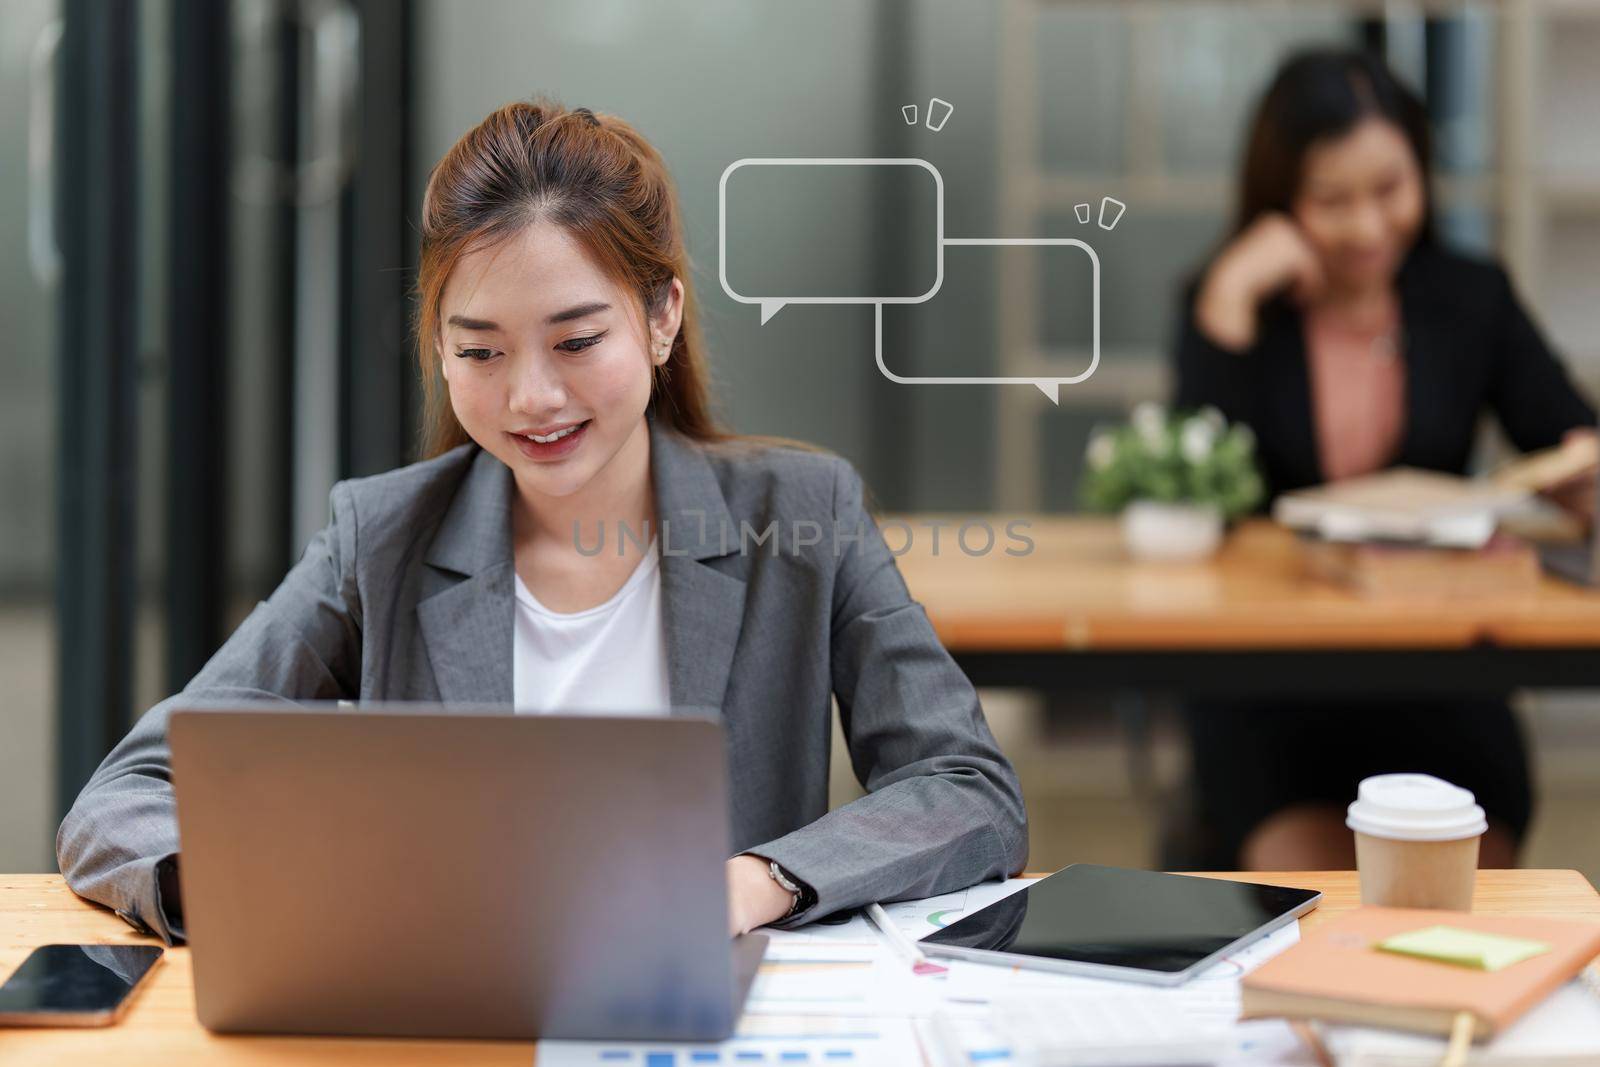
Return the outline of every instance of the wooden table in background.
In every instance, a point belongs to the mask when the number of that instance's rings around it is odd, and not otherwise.
[[[1025,533],[1036,546],[1025,556],[1007,556],[1006,515],[889,515],[882,521],[911,527],[910,547],[897,560],[913,596],[925,606],[942,640],[976,684],[1076,691],[1091,687],[1165,689],[1230,693],[1501,692],[1524,686],[1600,687],[1600,593],[1547,578],[1531,592],[1512,596],[1433,601],[1365,599],[1305,575],[1294,535],[1264,519],[1245,522],[1233,531],[1215,560],[1191,564],[1133,563],[1123,552],[1116,519],[1028,515]],[[967,556],[956,541],[963,521],[986,522],[996,537],[990,552]],[[885,536],[894,551],[907,544],[906,526],[886,526]],[[967,534],[968,547],[981,550],[987,537],[979,526]],[[929,521],[943,522],[935,557]]]
[[[187,949],[171,949],[118,1026],[94,1030],[0,1030],[0,1063],[8,1067],[146,1067],[320,1065],[424,1065],[442,1067],[529,1067],[533,1059],[533,1043],[506,1042],[212,1035],[199,1026],[193,1009],[192,972]],[[0,975],[8,975],[35,946],[48,943],[153,943],[107,911],[79,900],[56,875],[0,875]],[[1575,871],[1480,871],[1474,909],[1480,913],[1542,915],[1600,922],[1600,895]],[[1359,904],[1354,872],[1300,872],[1224,876],[1319,889],[1326,895],[1320,907],[1302,921],[1312,925]]]

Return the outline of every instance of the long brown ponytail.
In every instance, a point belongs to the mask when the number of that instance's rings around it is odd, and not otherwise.
[[[435,350],[441,294],[455,262],[469,249],[507,237],[542,217],[565,227],[608,274],[639,297],[647,314],[658,309],[676,276],[684,285],[685,295],[681,326],[668,359],[655,373],[650,406],[657,420],[698,441],[718,441],[726,438],[711,412],[708,374],[676,196],[663,161],[653,147],[623,119],[537,100],[509,104],[495,111],[457,141],[432,170],[423,200],[415,343],[424,396],[423,454],[430,458],[469,440],[451,408]]]

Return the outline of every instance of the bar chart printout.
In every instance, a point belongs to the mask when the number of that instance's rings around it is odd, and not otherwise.
[[[732,1039],[715,1043],[628,1043],[548,1040],[538,1042],[537,1067],[695,1067],[712,1064],[740,1067],[759,1064],[778,1065],[809,1064],[848,1067],[885,1067],[920,1063],[922,1059],[910,1020],[902,1018],[852,1018],[747,1016]]]

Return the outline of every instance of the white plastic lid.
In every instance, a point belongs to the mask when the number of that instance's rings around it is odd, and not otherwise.
[[[1398,840],[1431,841],[1457,840],[1481,835],[1487,828],[1484,810],[1476,803],[1472,792],[1430,775],[1410,773],[1371,776],[1360,783],[1357,800],[1348,807],[1347,824],[1351,829],[1371,836]]]

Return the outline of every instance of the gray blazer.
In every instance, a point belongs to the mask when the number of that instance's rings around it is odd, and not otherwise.
[[[732,847],[773,859],[815,889],[817,903],[792,924],[872,901],[925,897],[1020,870],[1027,855],[1026,819],[1019,783],[988,728],[973,687],[943,649],[865,508],[861,481],[848,463],[834,456],[748,443],[701,446],[651,420],[651,459],[662,549],[661,574],[670,695],[675,708],[721,708],[729,757]],[[175,704],[265,699],[511,704],[514,601],[510,470],[491,455],[467,444],[430,460],[377,476],[338,483],[331,493],[332,518],[269,599],[260,603],[184,691],[147,712],[92,776],[58,831],[59,866],[73,890],[173,942],[178,838],[165,724]],[[828,811],[832,697],[837,698],[854,772],[869,794],[835,811]]]

